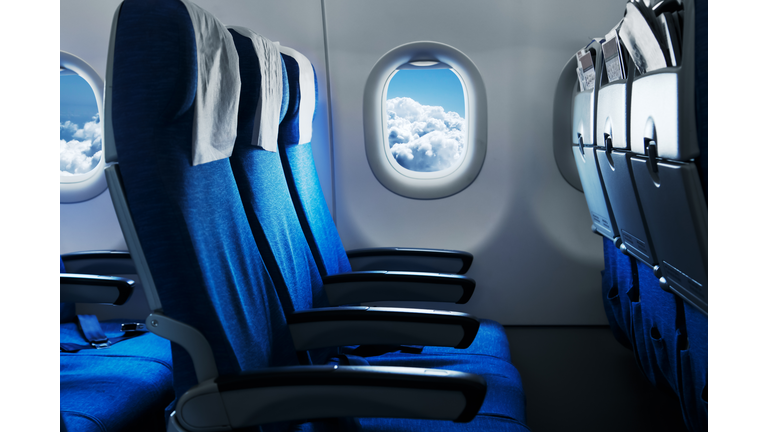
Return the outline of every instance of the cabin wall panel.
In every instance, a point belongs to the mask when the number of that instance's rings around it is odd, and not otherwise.
[[[346,249],[380,246],[430,247],[467,250],[476,256],[469,274],[479,284],[473,299],[465,306],[445,306],[511,325],[577,325],[606,324],[606,318],[600,298],[600,271],[603,267],[601,240],[590,231],[591,220],[583,195],[570,187],[559,175],[552,152],[552,116],[555,85],[565,62],[592,37],[603,35],[623,16],[624,2],[598,0],[574,3],[547,0],[534,2],[506,1],[463,2],[443,0],[370,2],[325,0],[333,115],[334,156],[337,224]],[[444,42],[464,52],[473,60],[482,74],[488,97],[488,148],[484,166],[474,183],[457,195],[437,200],[415,200],[395,195],[379,183],[371,172],[365,155],[362,110],[363,93],[368,74],[381,56],[400,44],[421,40]]]
[[[60,204],[60,254],[91,250],[128,250],[114,209],[109,191],[105,191],[93,199],[78,203]]]

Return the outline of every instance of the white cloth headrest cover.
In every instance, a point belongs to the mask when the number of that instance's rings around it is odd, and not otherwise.
[[[282,60],[277,44],[266,38],[244,27],[230,26],[229,28],[251,40],[258,58],[261,75],[261,84],[259,101],[257,107],[253,133],[252,144],[269,151],[276,152],[283,95],[283,72]]]
[[[229,157],[232,153],[237,133],[237,117],[241,83],[239,75],[239,65],[237,52],[231,36],[223,24],[211,14],[192,3],[185,0],[181,0],[187,9],[194,29],[197,55],[198,76],[194,110],[192,160],[193,166]]]

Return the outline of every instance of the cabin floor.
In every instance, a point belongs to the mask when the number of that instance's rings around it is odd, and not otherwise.
[[[520,372],[527,399],[527,424],[533,432],[589,431],[594,432],[647,432],[686,431],[678,399],[674,393],[654,388],[645,377],[635,361],[633,352],[617,342],[608,326],[509,326],[505,328],[509,342],[512,361]]]

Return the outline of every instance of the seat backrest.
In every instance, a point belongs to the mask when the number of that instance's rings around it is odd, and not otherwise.
[[[198,96],[199,66],[213,60],[203,56],[197,45],[208,41],[196,34],[186,3],[173,0],[127,0],[121,6],[113,40],[111,72],[108,76],[111,91],[111,123],[114,135],[114,145],[116,149],[122,187],[139,241],[165,315],[195,328],[205,336],[211,347],[219,373],[227,374],[269,366],[297,364],[280,303],[252,235],[229,162],[226,158],[193,166],[192,145],[197,116],[195,100]],[[174,386],[177,397],[198,382],[189,353],[173,343]],[[230,43],[213,55],[237,55],[230,35],[212,15],[205,13],[209,23],[222,27],[216,36]]]
[[[327,299],[323,290],[321,278],[299,222],[284,175],[279,153],[251,145],[254,133],[254,123],[258,121],[261,83],[260,61],[250,38],[230,28],[240,58],[241,92],[236,143],[230,162],[251,227],[253,235],[278,291],[278,295],[286,313],[327,305]],[[284,63],[280,61],[279,66],[282,70],[283,84],[283,101],[281,119],[285,115],[290,97]]]
[[[314,162],[311,145],[311,121],[314,116],[317,99],[317,84],[315,70],[305,56],[289,48],[281,47],[288,77],[288,83],[291,96],[286,115],[281,123],[278,144],[281,160],[291,197],[303,231],[322,277],[351,271],[351,266],[324,197]]]
[[[238,134],[230,161],[252,232],[286,314],[328,305],[328,299],[323,287],[322,279],[298,218],[284,174],[280,154],[252,145],[255,123],[261,114],[257,108],[260,104],[261,74],[258,56],[250,39],[236,30],[230,28],[240,59],[240,71],[242,83],[239,111]],[[306,355],[300,354],[302,362],[324,364],[338,350],[330,348],[314,350]],[[284,102],[282,106],[281,119],[284,115],[294,94],[290,94],[284,61],[278,67],[282,68]]]

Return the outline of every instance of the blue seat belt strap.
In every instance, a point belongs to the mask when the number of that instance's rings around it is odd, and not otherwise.
[[[81,331],[90,344],[86,345],[71,343],[60,343],[60,352],[77,352],[83,349],[101,349],[108,348],[112,345],[121,341],[145,334],[147,331],[141,328],[125,331],[123,336],[108,338],[101,327],[97,317],[94,315],[77,315],[78,324]]]
[[[360,356],[343,354],[338,354],[332,358],[332,363],[338,361],[338,365],[351,365],[366,366],[370,365],[369,362]]]
[[[424,347],[412,345],[367,345],[363,346],[359,346],[346,353],[340,353],[333,356],[332,361],[338,361],[338,365],[370,365],[366,358],[383,355],[387,353],[396,352],[415,354],[420,354]]]
[[[388,353],[397,352],[413,354],[420,354],[424,348],[423,346],[409,345],[362,345],[356,347],[347,353],[357,356],[364,357],[369,357],[380,356]]]
[[[101,327],[97,317],[94,315],[77,315],[77,319],[81,330],[83,334],[93,348],[99,349],[108,348],[111,344],[109,340]]]

